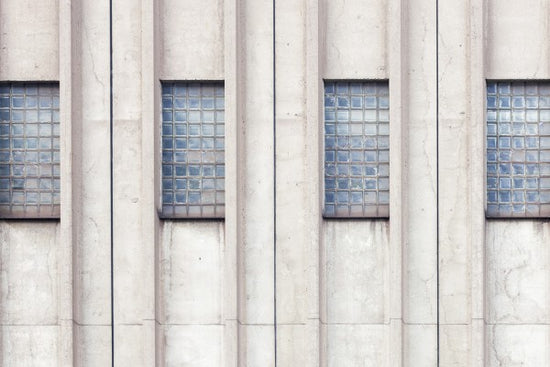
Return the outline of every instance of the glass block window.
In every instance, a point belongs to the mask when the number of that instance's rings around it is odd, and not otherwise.
[[[59,114],[59,88],[57,83],[0,83],[0,218],[59,218],[60,193]]]
[[[225,175],[224,152],[224,87],[222,82],[164,82],[162,88],[162,216],[168,218],[220,218],[224,216],[224,179]]]
[[[389,213],[389,90],[387,81],[374,82],[326,81],[325,86],[325,102],[324,107],[325,117],[324,130],[325,144],[324,217],[388,217]]]
[[[550,81],[488,81],[487,87],[487,217],[548,217],[550,213]]]

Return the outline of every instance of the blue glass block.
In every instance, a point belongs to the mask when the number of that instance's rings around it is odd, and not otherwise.
[[[511,100],[510,102],[510,97],[499,97],[499,101],[498,99],[499,104],[499,108],[510,108]],[[488,102],[490,98],[492,98],[493,97],[488,97]]]
[[[162,141],[162,149],[173,149],[173,139],[171,138],[163,138]]]
[[[488,177],[487,180],[487,188],[490,189],[496,189],[497,187],[497,179],[494,177]]]
[[[365,188],[370,190],[371,189],[376,189],[377,187],[377,181],[374,179],[366,179],[365,182]]]
[[[188,182],[188,188],[194,190],[199,190],[201,187],[201,180],[199,179],[189,179]]]
[[[325,191],[325,202],[328,203],[335,203],[335,192],[331,191]]]
[[[188,166],[188,172],[189,176],[200,176],[201,174],[200,166],[196,165],[192,165]]]
[[[363,189],[363,180],[360,178],[353,178],[353,177],[349,179],[350,185],[350,189],[355,190],[359,190]]]
[[[162,115],[163,117],[163,121],[166,122],[171,121],[173,120],[173,116],[171,111],[163,111]]]
[[[525,168],[524,164],[523,164],[516,163],[512,164],[512,171],[514,175],[523,175],[525,172]]]
[[[346,164],[338,164],[336,170],[337,177],[338,176],[344,176],[346,177],[350,175],[350,166]]]
[[[336,202],[338,203],[342,203],[346,204],[349,203],[349,195],[350,193],[346,191],[340,191],[336,192]]]
[[[512,113],[512,121],[516,123],[518,123],[515,125],[521,129],[519,131],[514,129],[514,133],[519,132],[517,133],[521,132],[522,135],[525,128],[524,124],[519,124],[520,123],[524,123],[526,119],[525,118],[525,111],[521,110],[514,110]]]
[[[349,137],[338,137],[337,140],[337,148],[340,149],[344,149],[349,148],[350,144],[350,140]]]
[[[493,150],[491,150],[487,152],[487,161],[490,162],[497,162],[497,152]]]
[[[351,108],[358,109],[362,108],[362,100],[364,100],[360,97],[352,97],[351,100]]]
[[[526,122],[530,122],[535,123],[539,121],[539,115],[538,110],[526,110],[525,115]]]
[[[540,203],[542,204],[546,204],[550,203],[550,192],[548,191],[541,191],[539,197]]]
[[[187,113],[185,112],[179,111],[175,111],[174,114],[174,121],[177,122],[186,122],[187,120]]]
[[[538,162],[539,160],[539,154],[538,150],[528,150],[530,151],[526,151],[526,155],[525,155],[527,163],[528,162]]]
[[[216,176],[219,177],[225,177],[225,167],[223,166],[216,166]]]
[[[181,179],[177,178],[179,179],[175,179],[175,188],[176,190],[180,190],[187,189],[187,179]]]
[[[186,96],[188,87],[186,85],[182,85],[182,84],[177,83],[175,84],[174,85],[174,89],[173,94],[177,96]],[[193,94],[192,93],[190,90],[189,95]]]
[[[350,112],[347,110],[338,110],[336,113],[336,118],[338,122],[348,122],[350,119]]]
[[[336,140],[334,136],[325,136],[325,149],[335,149],[336,145]]]
[[[350,102],[349,97],[342,96],[338,96],[337,99],[337,104],[338,108],[347,108],[350,106]],[[350,117],[347,117],[343,119],[346,120]],[[338,114],[340,117],[340,113],[339,111]],[[339,118],[340,122],[341,120],[339,116]],[[347,113],[346,116],[348,116]]]
[[[525,210],[525,205],[521,204],[514,204],[513,207],[513,212],[516,213],[523,213]]]
[[[503,162],[501,161],[507,162],[511,161],[511,151],[507,150],[501,150],[499,153],[499,161]]]
[[[163,124],[162,128],[162,132],[163,136],[172,135],[173,133],[173,128],[171,124]]]
[[[164,177],[168,176],[172,176],[173,174],[173,166],[171,165],[163,165],[162,168],[162,172]]]
[[[502,189],[510,189],[511,187],[511,180],[510,178],[502,177],[499,180],[499,188]]]
[[[498,173],[501,175],[509,175],[511,170],[510,169],[510,164],[502,164],[502,163],[498,165]]]
[[[510,94],[511,89],[509,88],[511,87],[510,83],[505,82],[501,82],[499,83],[498,84],[498,93],[502,95],[503,94]]]
[[[170,162],[172,162],[174,158],[173,153],[174,152],[170,150],[166,150],[162,152],[162,159],[163,163]]]
[[[498,202],[498,198],[497,191],[488,191],[487,195],[487,199],[488,203],[496,203]]]
[[[487,85],[487,94],[496,94],[497,88],[497,83],[492,82],[488,82]]]
[[[362,165],[351,165],[350,167],[351,171],[351,175],[354,176],[362,176],[363,172],[363,168]]]
[[[525,139],[527,148],[538,148],[539,144],[539,138],[537,137],[526,137]]]
[[[169,109],[173,108],[172,98],[163,98],[162,101],[162,107],[165,108]]]
[[[325,178],[325,189],[335,189],[336,187],[336,180],[332,178]]]
[[[350,188],[350,183],[348,178],[339,178],[335,181],[337,181],[337,188],[341,190],[346,190]]]
[[[526,108],[538,108],[538,97],[527,97],[526,96],[525,101]]]
[[[498,145],[500,149],[507,149],[511,148],[511,141],[510,137],[499,137],[498,141]]]
[[[215,175],[215,167],[211,165],[204,165],[203,168],[203,176],[208,177],[214,177]]]
[[[163,194],[163,203],[167,204],[172,203],[173,203],[173,192],[169,191],[164,191]]]
[[[165,107],[168,108],[173,108],[179,110],[187,108],[187,99],[183,98],[174,98],[173,101],[173,106],[171,102],[171,104],[170,107]],[[171,97],[170,100],[171,101],[172,101]]]
[[[528,164],[526,165],[525,166],[526,170],[525,171],[527,175],[538,175],[539,173],[539,168],[538,164]]]
[[[511,114],[509,110],[500,110],[499,112],[498,110],[497,118],[498,122],[510,122],[511,120]]]
[[[176,165],[175,168],[175,175],[178,176],[182,177],[187,175],[187,166],[181,165]]]
[[[162,94],[165,95],[172,95],[173,93],[173,89],[171,84],[163,84],[162,87]]]
[[[325,176],[335,176],[336,174],[336,167],[335,165],[326,163],[325,166]]]
[[[388,191],[389,189],[389,179],[387,178],[379,178],[378,181],[378,186],[379,190],[383,190]]]
[[[385,164],[382,168],[378,168],[378,162],[389,162],[389,137],[389,123],[380,121],[389,121],[389,115],[388,111],[389,103],[387,82],[342,82],[325,82],[325,216],[350,217],[361,216],[365,213],[372,213],[372,210],[364,211],[365,205],[377,205],[379,184],[376,177],[381,169],[383,175],[389,173],[389,165]],[[331,190],[338,191],[330,198],[336,202],[327,200],[326,196]],[[365,190],[371,190],[372,196],[364,195]],[[384,183],[389,186],[389,180],[385,179]],[[365,165],[366,161],[373,165]]]
[[[188,195],[188,199],[190,204],[200,204],[201,200],[201,192],[189,192]]]
[[[499,202],[502,203],[509,203],[511,200],[511,192],[509,191],[499,191]]]
[[[198,137],[188,138],[188,148],[192,150],[199,150],[201,147],[201,139]]]
[[[23,97],[13,97],[12,100],[12,107],[15,108],[23,108],[24,106],[25,98]],[[49,106],[40,106],[43,107],[51,107],[51,105]],[[2,107],[1,105],[0,107]]]
[[[377,174],[377,167],[373,166],[365,166],[365,176],[376,176]]]
[[[350,160],[350,152],[348,151],[337,151],[337,161],[340,162],[349,162]]]
[[[535,203],[539,202],[539,195],[538,191],[527,191],[526,194],[526,201],[530,203]]]
[[[361,191],[359,192],[351,192],[351,203],[354,204],[362,204],[363,200],[363,192]]]

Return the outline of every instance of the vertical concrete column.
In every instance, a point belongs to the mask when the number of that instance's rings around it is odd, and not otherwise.
[[[407,149],[407,105],[405,101],[408,85],[406,79],[407,60],[405,56],[406,34],[407,26],[405,14],[406,8],[403,0],[390,0],[388,4],[387,12],[388,26],[386,30],[388,42],[387,61],[389,66],[390,124],[390,215],[389,238],[389,285],[388,310],[390,326],[390,340],[389,347],[391,351],[388,355],[388,365],[394,367],[403,366],[403,272],[404,223],[406,223],[407,197],[406,185]]]
[[[242,110],[239,138],[239,169],[238,186],[242,188],[242,196],[237,198],[240,203],[238,228],[239,234],[238,253],[238,278],[239,366],[274,366],[275,360],[274,317],[274,188],[273,103],[274,99],[273,70],[273,2],[269,0],[243,0],[239,2],[240,10],[239,24],[242,28],[242,47],[239,51],[242,55],[242,70],[240,82],[243,88],[239,91],[237,104]]]
[[[484,104],[483,55],[483,5],[480,0],[467,3],[440,2],[439,7],[438,61],[439,65],[439,137],[439,265],[440,365],[483,366],[483,330],[483,271],[481,267],[484,243],[484,127],[485,123],[483,109]]]
[[[550,365],[550,248],[550,225],[546,218],[520,219],[491,218],[486,220],[485,254],[484,259],[485,281],[484,288],[485,352],[484,365],[494,367],[501,365],[544,366]],[[484,55],[486,60],[483,76],[489,80],[548,80],[550,76],[550,35],[548,31],[550,8],[550,1],[526,1],[521,3],[509,0],[491,0],[486,2]],[[483,99],[487,96],[483,88]],[[480,122],[486,126],[485,119]]]
[[[403,337],[404,353],[403,366],[436,366],[437,362],[437,190],[437,166],[436,85],[437,81],[436,68],[436,11],[435,2],[426,0],[411,0],[405,6],[407,33],[404,57],[406,61],[406,76],[402,79],[406,86],[403,92],[403,105],[408,106],[406,111],[407,121],[403,131],[405,144],[406,167],[403,174],[406,179],[406,190],[404,197],[405,217],[403,223],[403,314],[404,324]]]
[[[318,4],[311,1],[280,0],[275,2],[275,20],[276,140],[276,249],[277,349],[277,360],[279,366],[319,366],[319,298],[318,287],[319,281],[320,195],[320,175],[322,171],[319,155],[320,134],[322,130],[319,111],[321,90],[322,86],[319,82],[318,61]]]
[[[109,113],[110,109],[109,80],[109,3],[85,0],[71,3],[71,18],[63,20],[71,22],[71,37],[70,41],[71,57],[71,102],[70,106],[72,159],[71,176],[72,201],[73,269],[74,356],[74,366],[106,366],[111,364],[111,285],[110,258],[111,254],[110,219],[110,143]],[[62,83],[69,82],[65,78]]]
[[[154,32],[153,26],[154,6],[141,0],[113,1],[112,37],[113,43],[113,172],[113,288],[114,358],[115,365],[152,366],[155,362],[155,326],[154,322],[155,286],[155,257],[156,235],[154,196],[155,188],[154,155],[155,125],[155,91],[158,87],[154,80],[154,47],[147,47],[147,43],[153,42]],[[143,155],[145,149],[150,156]]]
[[[237,255],[240,242],[242,220],[240,216],[243,206],[242,202],[244,190],[241,184],[242,180],[242,164],[239,158],[243,156],[243,98],[242,73],[244,69],[242,49],[244,44],[243,35],[243,26],[241,20],[241,0],[223,0],[223,25],[223,41],[224,45],[223,60],[225,80],[225,201],[225,243],[223,263],[223,290],[222,319],[224,324],[223,345],[223,367],[237,367],[239,363],[238,353],[240,342],[239,336],[238,307],[238,277],[240,269]]]
[[[58,248],[58,256],[63,267],[58,268],[58,277],[60,286],[58,291],[60,334],[60,341],[59,360],[61,366],[73,366],[74,347],[73,330],[74,326],[73,313],[74,306],[73,301],[73,246],[76,238],[73,225],[74,210],[73,201],[73,132],[79,130],[72,125],[73,115],[73,71],[78,69],[78,57],[72,53],[74,18],[73,12],[77,6],[73,7],[70,0],[59,1],[59,57],[64,60],[65,67],[59,69],[60,96],[60,124],[60,150],[61,184],[60,240]]]

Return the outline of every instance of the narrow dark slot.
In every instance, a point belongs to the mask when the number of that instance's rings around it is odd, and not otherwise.
[[[439,201],[440,197],[439,182],[439,1],[436,0],[435,8],[436,28],[436,76],[436,153],[436,239],[437,243],[436,258],[436,269],[437,273],[436,275],[437,289],[436,293],[437,311],[436,321],[437,337],[437,366],[440,366],[440,290],[439,263],[440,255],[439,257],[440,235],[440,208]]]
[[[113,217],[114,213],[113,187],[114,183],[113,171],[114,167],[113,162],[113,93],[113,4],[112,0],[109,0],[109,58],[110,78],[109,82],[110,104],[109,110],[110,126],[109,124],[110,132],[110,213],[110,258],[111,286],[111,337],[112,365],[114,367],[115,363],[115,342],[114,338],[115,334],[114,323],[114,254],[114,221]]]
[[[277,238],[276,234],[277,230],[277,198],[276,194],[277,186],[276,157],[276,4],[276,0],[273,0],[272,7],[272,11],[273,33],[272,37],[273,57],[273,73],[272,77],[273,87],[273,172],[274,176],[273,197],[273,235],[274,267],[273,280],[274,278],[274,359],[275,367],[277,366],[277,281],[276,277],[277,261]]]

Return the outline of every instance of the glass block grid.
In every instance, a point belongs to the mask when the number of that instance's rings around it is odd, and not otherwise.
[[[325,117],[325,180],[324,217],[389,217],[389,90],[387,81],[374,82],[326,81],[325,86],[325,103],[324,107]]]
[[[58,218],[60,209],[60,184],[59,88],[57,83],[0,83],[0,216],[4,218]]]
[[[487,217],[548,217],[550,213],[550,81],[488,81],[487,87]]]
[[[162,88],[162,216],[168,218],[220,218],[224,216],[224,179],[225,175],[224,152],[224,87],[222,82],[163,82]]]

